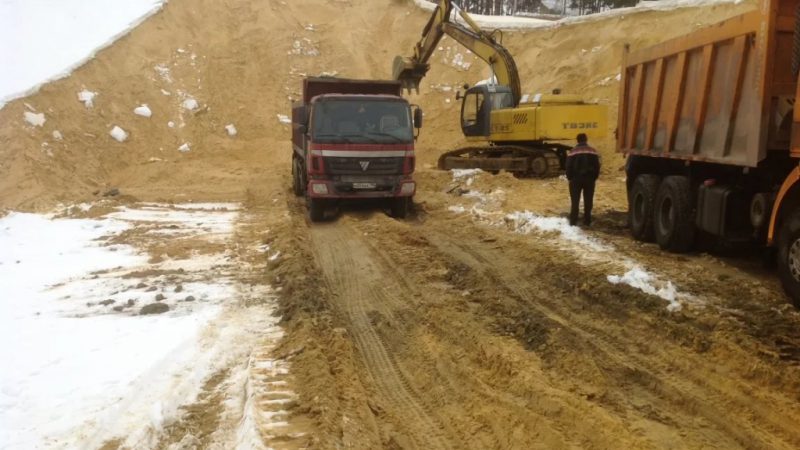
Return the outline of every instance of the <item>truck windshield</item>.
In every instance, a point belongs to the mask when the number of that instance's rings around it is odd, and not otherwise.
[[[315,103],[312,118],[312,138],[315,142],[326,143],[379,143],[384,144],[413,142],[413,135],[409,107],[405,102],[395,101],[367,100],[340,100],[323,100]]]

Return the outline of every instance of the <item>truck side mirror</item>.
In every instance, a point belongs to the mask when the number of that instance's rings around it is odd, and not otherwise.
[[[419,129],[420,128],[422,127],[423,121],[423,113],[421,109],[420,108],[416,108],[414,112],[414,117],[413,119],[415,128]]]

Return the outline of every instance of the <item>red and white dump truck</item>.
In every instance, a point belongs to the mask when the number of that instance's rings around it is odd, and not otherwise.
[[[711,236],[728,241],[751,241],[774,249],[779,274],[784,287],[796,306],[800,307],[800,108],[797,102],[800,91],[800,0],[761,0],[758,9],[661,44],[628,52],[622,65],[622,82],[619,106],[618,149],[627,155],[629,215],[633,237],[643,241],[654,240],[665,250],[679,252],[690,250],[698,236]]]
[[[394,81],[360,80],[321,77],[303,79],[303,100],[292,104],[292,132],[293,154],[292,158],[293,190],[297,196],[306,196],[311,221],[319,221],[324,218],[326,210],[345,200],[383,199],[391,211],[393,217],[405,218],[417,187],[412,177],[415,167],[415,129],[421,128],[422,114],[421,109],[412,106],[401,96],[402,90],[401,83]]]

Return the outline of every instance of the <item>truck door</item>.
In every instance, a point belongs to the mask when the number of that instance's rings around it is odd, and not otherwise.
[[[461,114],[462,120],[462,128],[464,136],[489,136],[490,126],[491,103],[488,99],[488,94],[486,86],[475,86],[467,91],[464,97]]]

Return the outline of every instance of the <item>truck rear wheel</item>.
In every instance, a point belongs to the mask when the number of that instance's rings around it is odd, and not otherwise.
[[[689,178],[682,176],[670,176],[665,178],[658,189],[655,202],[655,212],[654,217],[655,221],[654,232],[656,241],[663,250],[680,253],[690,250],[694,241],[695,227],[692,212],[691,192]]]
[[[316,198],[308,197],[307,199],[307,203],[309,211],[309,215],[312,222],[319,222],[323,220],[325,214],[326,204],[324,200]]]
[[[654,213],[656,198],[661,180],[658,175],[648,174],[643,174],[636,177],[632,186],[629,198],[629,219],[631,234],[636,240],[644,242],[652,242],[654,239]]]
[[[795,307],[800,308],[800,210],[791,215],[784,223],[780,230],[778,238],[777,259],[778,273],[785,291],[792,300]]]
[[[402,219],[406,218],[407,216],[411,201],[411,197],[398,197],[391,200],[391,216],[395,218]]]

